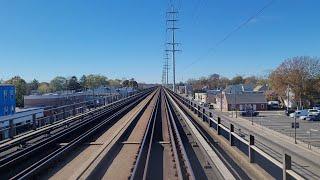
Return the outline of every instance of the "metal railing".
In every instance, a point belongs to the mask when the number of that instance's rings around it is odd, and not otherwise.
[[[3,120],[1,120],[1,124],[7,124],[0,127],[0,143],[14,138],[31,130],[35,130],[41,127],[58,122],[69,117],[78,115],[95,108],[103,106],[118,100],[126,97],[119,94],[115,95],[100,97],[96,97],[95,99],[76,103],[57,107],[46,109],[40,112],[36,112],[29,114],[24,115],[17,117],[11,117],[9,116]],[[127,95],[133,95],[133,93]]]
[[[272,176],[277,179],[305,179],[302,176],[292,169],[292,165],[291,156],[286,151],[282,155],[282,162],[280,162],[276,159],[268,154],[260,148],[256,146],[257,141],[255,140],[255,136],[252,134],[246,134],[243,132],[235,131],[235,126],[231,123],[229,123],[229,127],[221,123],[221,118],[217,116],[213,118],[213,115],[210,111],[208,116],[206,113],[206,110],[197,105],[188,99],[176,94],[174,94],[180,101],[196,115],[209,125],[217,134],[221,136],[229,142],[231,146],[235,147],[245,154],[248,158],[250,163],[255,163],[257,164]],[[260,144],[262,143],[258,142]]]

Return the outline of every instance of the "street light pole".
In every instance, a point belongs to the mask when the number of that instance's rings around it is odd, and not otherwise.
[[[235,104],[235,116],[237,119],[237,108],[236,95],[236,90],[235,93],[235,97],[234,95],[235,100],[234,98]]]
[[[290,102],[289,95],[289,90],[290,92],[289,88],[289,84],[288,83],[287,90],[287,112],[289,112],[289,100]]]
[[[251,110],[251,120],[253,126],[253,110]]]
[[[296,135],[296,127],[297,129],[296,124],[296,116],[295,114],[294,121],[294,136],[295,144],[297,144]]]

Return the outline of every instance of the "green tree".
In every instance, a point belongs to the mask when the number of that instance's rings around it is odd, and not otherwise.
[[[52,92],[62,91],[67,89],[67,79],[64,77],[58,76],[56,77],[52,80],[50,82],[50,88]]]
[[[120,87],[121,85],[121,80],[117,79],[113,80],[111,79],[109,80],[108,81],[110,86],[116,87]]]
[[[24,95],[26,95],[27,89],[27,85],[26,81],[19,76],[16,76],[12,78],[5,82],[5,83],[14,85],[16,89],[16,105],[19,107],[23,107],[24,105]]]
[[[27,94],[31,94],[31,92],[37,90],[39,86],[39,81],[35,79],[33,80],[29,83],[27,83],[27,88],[28,86],[27,90]]]
[[[127,80],[125,80],[122,82],[122,86],[125,87],[129,87],[129,82],[131,81]]]
[[[138,83],[133,79],[132,78],[129,82],[129,87],[136,88],[138,87]]]
[[[85,86],[90,89],[93,89],[101,86],[105,86],[109,84],[108,83],[107,77],[101,75],[97,75],[91,74],[86,77],[86,81]]]
[[[235,85],[236,84],[243,84],[244,82],[244,81],[243,77],[238,75],[238,76],[235,77],[231,79],[231,84]]]
[[[82,75],[84,76],[81,76],[80,81],[81,82],[79,82],[82,89],[86,89],[87,87],[86,86],[86,82],[87,78],[86,75]]]
[[[77,90],[81,89],[81,86],[79,82],[78,81],[77,77],[76,76],[72,76],[68,81],[68,90],[73,90],[77,91]]]

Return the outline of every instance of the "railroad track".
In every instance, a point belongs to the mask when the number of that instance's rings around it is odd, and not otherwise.
[[[207,179],[250,179],[246,172],[227,154],[225,152],[219,145],[211,135],[192,117],[181,105],[175,94],[173,94],[169,91],[167,91],[168,97],[170,98],[172,106],[179,118],[182,126],[184,130],[189,135],[193,136],[192,143],[194,141],[195,147],[199,147],[198,154],[203,157],[197,159],[202,159],[200,166],[204,170],[203,174],[207,176]],[[199,173],[199,166],[198,168],[198,177],[196,176],[197,179],[201,178],[201,170]],[[193,169],[197,170],[196,168]]]
[[[147,91],[127,100],[111,106],[110,108],[102,109],[93,113],[89,113],[88,116],[82,117],[74,127],[65,129],[58,132],[48,138],[39,141],[28,147],[21,150],[17,150],[1,159],[0,172],[0,176],[5,179],[23,179],[35,176],[45,168],[55,163],[58,159],[62,157],[91,135],[98,131],[110,123],[110,124],[131,109],[147,96],[150,92],[150,90]],[[11,145],[7,145],[10,147],[17,144],[16,141]],[[27,136],[26,141],[30,139]],[[42,135],[42,131],[38,134]]]
[[[130,179],[134,180],[135,179],[195,179],[191,165],[184,147],[179,133],[166,97],[164,91],[161,91],[160,97],[154,109],[141,145],[138,156],[131,175]]]
[[[247,175],[219,149],[214,140],[180,106],[175,96],[163,88],[159,87],[145,91],[129,99],[116,103],[109,107],[102,108],[69,124],[67,128],[56,125],[57,129],[51,129],[51,134],[45,138],[42,137],[45,133],[39,131],[38,136],[34,135],[34,138],[40,137],[37,141],[27,137],[20,142],[14,141],[12,145],[2,146],[3,150],[7,151],[18,146],[23,142],[35,141],[32,145],[18,149],[0,160],[0,176],[4,179],[122,179],[192,179],[248,179]]]

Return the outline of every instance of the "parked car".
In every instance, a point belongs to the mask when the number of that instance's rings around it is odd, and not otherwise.
[[[297,117],[298,118],[301,116],[307,116],[308,114],[308,110],[298,110],[294,112],[289,115],[291,118]]]
[[[309,109],[308,112],[309,115],[319,115],[320,114],[320,110],[316,109]]]
[[[320,119],[320,114],[316,115],[308,115],[305,119],[305,120],[310,121],[319,121]]]
[[[259,114],[259,112],[252,110],[247,110],[245,111],[241,111],[240,114],[242,116],[250,116],[248,117],[253,116],[258,116]]]
[[[305,119],[310,118],[310,115],[308,114],[306,115],[302,115],[298,117],[298,118],[302,120],[307,120]]]
[[[268,101],[268,109],[271,110],[275,110],[280,108],[280,104],[279,101]]]
[[[214,106],[211,102],[209,105],[209,109],[214,109]]]
[[[314,107],[313,108],[313,109],[320,110],[320,107],[318,106]]]
[[[304,120],[312,120],[316,119],[319,115],[320,114],[320,110],[314,109],[310,109],[309,108],[308,113],[307,115],[303,115],[299,117],[299,119]]]
[[[296,111],[292,109],[288,109],[290,110],[285,110],[285,114],[288,116],[292,113],[294,113]]]

